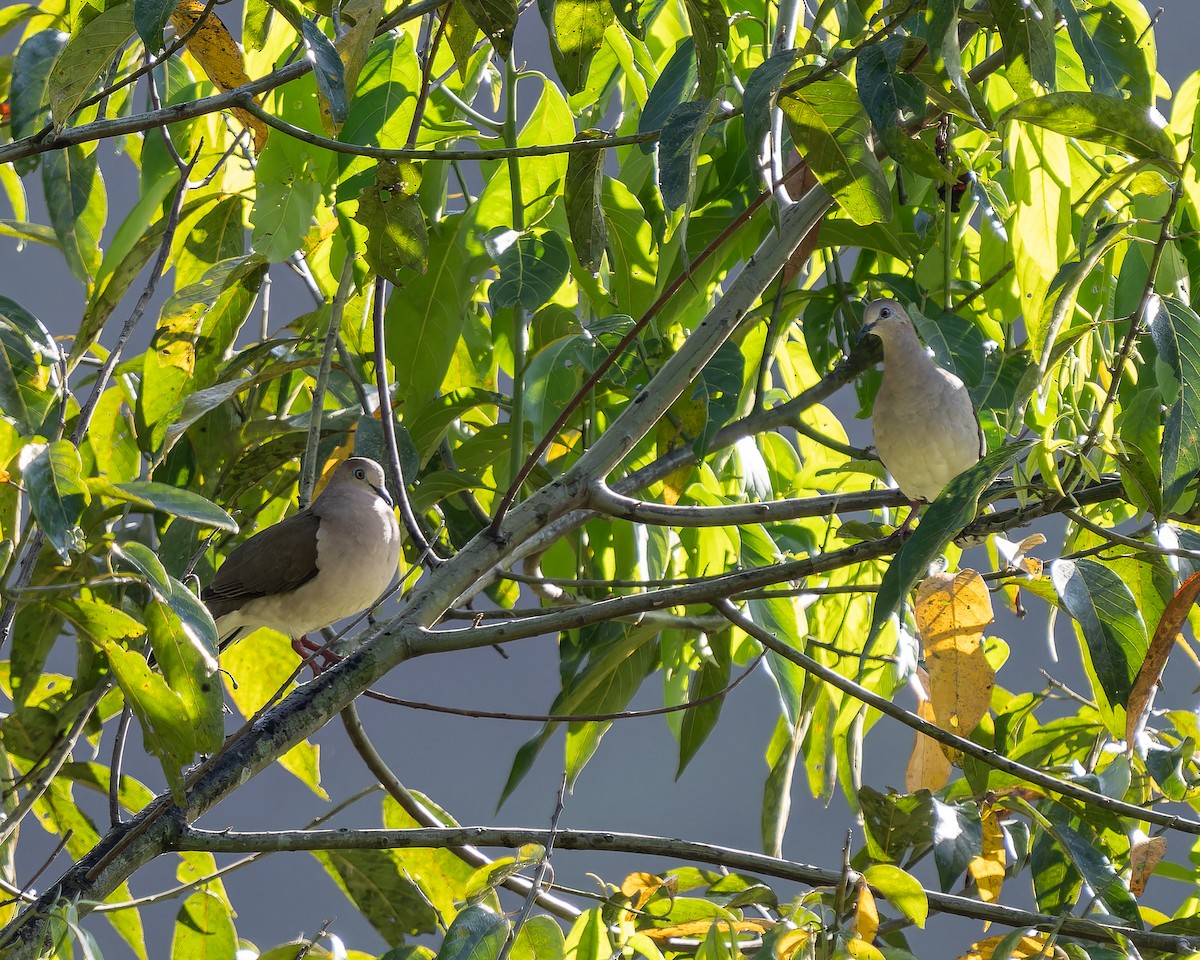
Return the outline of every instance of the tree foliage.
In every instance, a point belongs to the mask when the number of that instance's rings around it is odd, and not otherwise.
[[[25,244],[53,246],[87,303],[75,329],[61,330],[0,295],[0,612],[3,800],[0,951],[13,958],[91,950],[95,906],[138,957],[149,955],[127,881],[154,858],[174,858],[189,892],[179,909],[172,956],[231,956],[238,933],[219,869],[232,853],[307,848],[400,957],[885,957],[909,958],[908,931],[952,912],[1000,924],[961,956],[1145,957],[1191,953],[1200,901],[1139,900],[1151,871],[1195,886],[1195,862],[1163,838],[1200,836],[1196,714],[1182,701],[1151,703],[1199,582],[1200,323],[1189,284],[1200,265],[1200,177],[1193,154],[1200,73],[1172,93],[1156,72],[1155,27],[1140,0],[828,0],[821,2],[482,0],[246,0],[242,11],[196,0],[50,0],[0,9],[14,54],[0,59],[4,270],[19,269]],[[455,830],[454,811],[406,790],[371,747],[352,701],[411,657],[557,635],[562,689],[546,692],[546,723],[514,757],[507,796],[563,723],[569,787],[642,685],[661,684],[681,770],[705,746],[732,683],[765,660],[781,703],[760,798],[764,855],[605,832]],[[220,654],[232,702],[253,723],[225,736],[215,628],[196,591],[238,541],[309,499],[320,476],[352,451],[387,463],[409,532],[398,613],[353,635],[348,658],[304,684],[283,638],[261,634]],[[929,507],[909,539],[894,530],[903,499],[826,403],[843,386],[867,412],[878,382],[867,348],[853,348],[864,295],[902,299],[935,357],[970,387],[991,452]],[[379,823],[339,832],[210,833],[193,826],[204,812],[273,762],[320,792],[317,757],[306,739],[336,715],[389,794]],[[985,635],[995,604],[1071,623],[1089,683],[1065,717],[1046,691],[1006,689],[1007,643]],[[840,791],[863,825],[842,869],[805,867],[780,858],[793,790],[830,799]],[[555,847],[675,857],[678,869],[610,879],[602,905],[553,892],[546,867]],[[882,716],[918,730],[904,794],[862,780],[862,741]],[[31,895],[16,869],[20,822],[31,812],[75,860]],[[126,738],[131,716],[163,776],[146,785],[86,755]],[[296,318],[270,313],[265,280],[288,268],[305,279],[314,309]],[[110,205],[105,178],[134,169],[138,201]],[[88,789],[110,794],[110,823],[94,823],[74,799]],[[1010,533],[1049,515],[1063,518],[1057,542]],[[32,221],[26,191],[43,191],[48,224]],[[771,878],[800,882],[805,893],[781,903]],[[1034,912],[1008,906],[1014,889],[1032,891]],[[891,703],[909,685],[921,693],[915,711]],[[512,856],[492,863],[473,844],[509,847]],[[956,574],[927,576],[940,556]]]

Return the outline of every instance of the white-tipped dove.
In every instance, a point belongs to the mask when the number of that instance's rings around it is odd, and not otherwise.
[[[201,596],[214,618],[223,647],[241,631],[267,626],[289,636],[301,657],[314,648],[305,635],[368,608],[376,602],[397,574],[401,535],[380,465],[371,459],[355,457],[340,464],[322,492],[309,507],[257,533],[232,551]]]
[[[876,335],[883,345],[883,378],[875,401],[872,418],[875,446],[880,458],[902,492],[915,506],[903,525],[906,530],[919,502],[934,500],[951,480],[977,462],[985,452],[984,438],[967,389],[960,378],[936,364],[919,341],[911,321],[903,307],[893,299],[877,299],[866,306],[860,336]]]

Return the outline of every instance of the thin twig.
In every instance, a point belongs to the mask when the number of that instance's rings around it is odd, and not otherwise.
[[[321,431],[328,380],[332,369],[332,360],[345,307],[353,290],[353,270],[355,259],[349,252],[344,262],[336,293],[330,306],[329,318],[312,395],[306,444],[302,462],[298,496],[299,505],[303,508],[309,505],[315,487],[318,465]]]
[[[387,374],[387,363],[384,318],[386,280],[377,276],[375,281],[373,311],[374,363],[382,431],[390,475],[403,523],[413,543],[427,559],[431,569],[435,569],[444,561],[437,554],[433,545],[426,537],[414,512],[408,494],[405,476],[398,448],[394,417]]]

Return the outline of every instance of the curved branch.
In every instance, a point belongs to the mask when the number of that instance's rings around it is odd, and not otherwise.
[[[1200,835],[1200,822],[1163,813],[1115,799],[1017,762],[975,742],[947,731],[915,715],[786,644],[742,614],[727,600],[720,600],[715,606],[733,623],[766,647],[859,701],[904,724],[919,733],[981,761],[992,767],[1058,794],[1136,821],[1145,821],[1193,835]]]
[[[244,853],[250,851],[300,851],[342,849],[436,848],[465,845],[517,848],[526,843],[548,843],[552,831],[544,829],[477,827],[440,829],[389,830],[385,829],[251,832],[184,830],[177,839],[174,850],[219,853]],[[628,853],[715,864],[815,886],[833,886],[839,882],[842,873],[789,860],[711,844],[653,836],[605,831],[557,830],[552,837],[558,849]],[[1046,915],[926,889],[925,893],[932,910],[999,923],[1006,926],[1058,930],[1073,937],[1101,943],[1111,943],[1120,936],[1142,947],[1171,952],[1189,953],[1198,949],[1195,938],[1107,925],[1083,918]],[[875,890],[876,894],[886,899],[884,891]]]

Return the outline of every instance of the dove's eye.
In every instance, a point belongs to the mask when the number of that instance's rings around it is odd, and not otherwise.
[[[365,479],[365,471],[360,468],[355,471],[355,475],[357,479],[361,480]]]
[[[881,319],[889,319],[892,315],[891,309],[887,307],[883,307],[880,311],[879,315]]]

